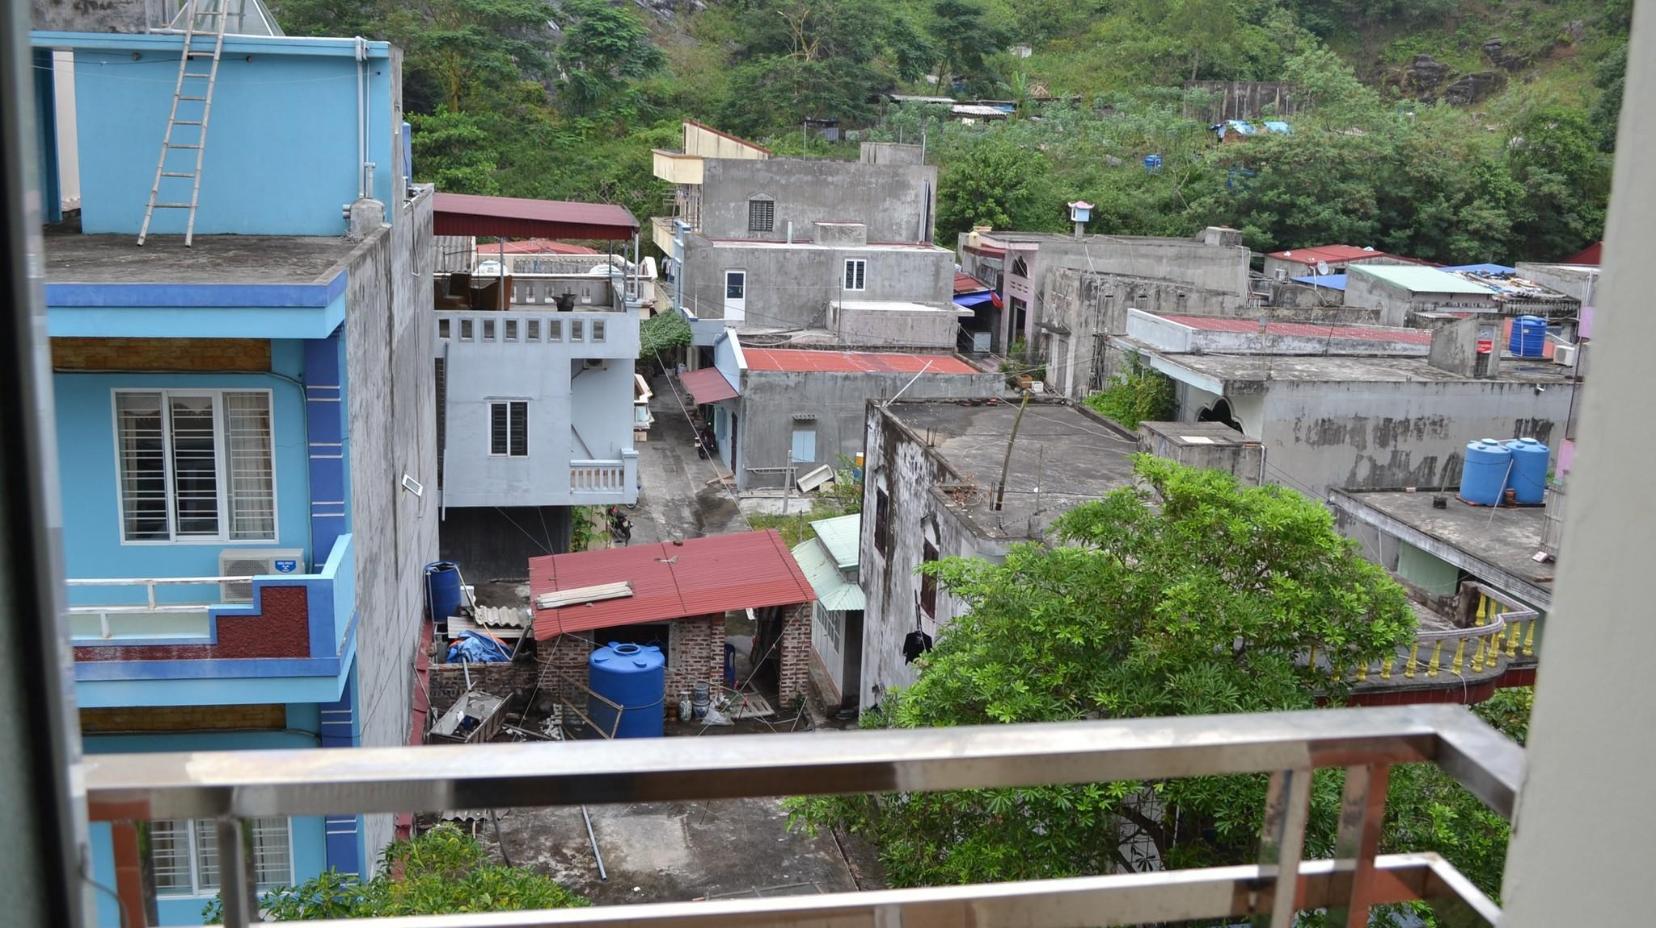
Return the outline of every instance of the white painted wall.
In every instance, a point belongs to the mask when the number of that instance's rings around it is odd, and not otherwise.
[[[1656,456],[1656,431],[1626,427],[1627,397],[1643,395],[1649,378],[1648,346],[1656,336],[1656,315],[1647,312],[1646,268],[1656,249],[1656,229],[1648,220],[1656,204],[1656,164],[1647,155],[1656,141],[1656,4],[1646,1],[1634,19],[1610,213],[1605,236],[1605,270],[1598,298],[1605,311],[1581,420],[1579,462],[1570,482],[1570,502],[1556,587],[1555,614],[1568,619],[1546,642],[1546,668],[1540,676],[1528,744],[1528,763],[1503,885],[1503,928],[1644,924],[1656,900],[1656,886],[1651,877],[1651,836],[1656,833],[1656,806],[1650,802],[1651,769],[1656,768],[1656,731],[1642,716],[1656,698],[1649,656],[1656,651],[1656,623],[1650,622],[1648,576],[1656,546],[1656,506],[1649,491],[1649,461]]]

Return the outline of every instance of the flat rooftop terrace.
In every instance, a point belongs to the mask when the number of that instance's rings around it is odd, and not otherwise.
[[[1454,382],[1474,379],[1437,368],[1421,357],[1354,355],[1257,354],[1239,355],[1170,352],[1130,338],[1116,338],[1116,342],[1122,347],[1157,356],[1161,361],[1225,382],[1257,382],[1280,381],[1321,382]],[[1490,382],[1563,383],[1570,381],[1571,369],[1551,362],[1503,357],[1498,375]]]
[[[1328,498],[1334,508],[1378,528],[1519,597],[1539,609],[1549,609],[1555,563],[1538,563],[1532,558],[1540,549],[1545,520],[1544,507],[1476,507],[1458,500],[1453,489],[1442,491],[1448,497],[1446,509],[1432,507],[1433,492],[1332,490]]]
[[[1100,419],[1061,402],[1030,402],[1013,445],[1003,509],[993,509],[994,492],[1018,410],[1016,402],[989,400],[905,402],[891,403],[888,414],[923,440],[959,479],[957,484],[941,487],[954,510],[967,516],[985,536],[1015,539],[1038,538],[1062,512],[1130,483],[1133,477],[1131,456],[1137,449],[1137,439],[1124,435]]]
[[[275,236],[197,235],[193,247],[185,247],[181,236],[153,236],[142,246],[135,245],[135,235],[90,235],[48,229],[44,239],[47,284],[329,284],[346,268],[350,256],[361,243],[326,237]]]

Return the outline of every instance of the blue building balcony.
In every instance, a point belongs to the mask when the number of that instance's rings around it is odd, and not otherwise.
[[[208,577],[70,578],[68,615],[74,650],[78,702],[82,707],[210,705],[248,702],[325,703],[338,699],[355,649],[355,557],[351,534],[339,536],[319,571],[271,575]],[[248,602],[222,602],[225,593],[237,594],[245,584]]]

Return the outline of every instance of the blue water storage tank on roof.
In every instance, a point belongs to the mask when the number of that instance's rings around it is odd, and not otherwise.
[[[424,567],[428,608],[431,620],[439,624],[446,623],[449,617],[456,615],[462,602],[461,577],[457,563],[441,561],[429,564]]]
[[[657,646],[613,643],[594,651],[589,658],[589,686],[595,695],[589,701],[588,714],[600,732],[607,734],[613,729],[616,738],[661,737],[664,729],[665,658]]]
[[[1513,355],[1526,358],[1539,358],[1543,356],[1547,329],[1546,321],[1543,317],[1526,315],[1515,318],[1512,324],[1508,348]]]
[[[1459,497],[1467,502],[1487,506],[1500,504],[1513,458],[1512,451],[1500,442],[1492,439],[1484,439],[1467,444]]]
[[[1548,446],[1533,438],[1523,438],[1507,442],[1506,446],[1512,454],[1511,475],[1507,483],[1515,492],[1515,501],[1520,505],[1540,505],[1544,504],[1550,454]]]

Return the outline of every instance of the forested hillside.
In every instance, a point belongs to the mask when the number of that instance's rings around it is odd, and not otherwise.
[[[1184,235],[1210,224],[1235,225],[1256,249],[1342,241],[1452,262],[1563,257],[1601,235],[1632,0],[712,0],[280,0],[272,5],[288,32],[389,38],[405,50],[406,103],[415,125],[416,173],[446,190],[619,202],[643,217],[658,213],[668,190],[650,175],[650,148],[676,146],[679,119],[689,116],[762,141],[781,153],[854,158],[856,145],[805,138],[806,118],[835,119],[864,138],[920,140],[942,172],[937,235],[945,241],[975,222],[1026,229],[1064,229],[1064,202],[1079,197],[1095,202],[1093,232]],[[1296,91],[1291,133],[1220,146],[1207,128],[1206,97],[1183,88],[1189,80],[1284,81]],[[1013,119],[963,126],[938,107],[887,107],[878,97],[884,91],[1017,101]]]

